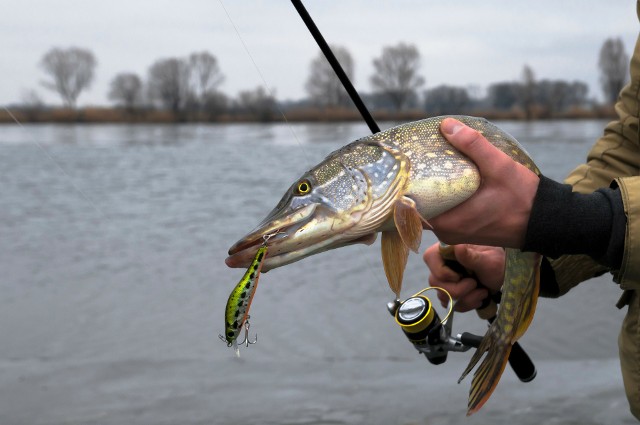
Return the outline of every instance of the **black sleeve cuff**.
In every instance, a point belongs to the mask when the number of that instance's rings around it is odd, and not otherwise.
[[[546,257],[543,257],[541,262],[540,269],[540,296],[547,298],[555,298],[559,297],[560,293],[560,289],[555,276],[555,273],[549,261]]]
[[[600,189],[590,194],[582,194],[572,191],[571,186],[562,184],[541,176],[539,185],[530,216],[523,250],[537,252],[552,258],[568,254],[585,254],[602,264],[612,269],[618,269],[621,263],[626,229],[626,218],[619,189]]]

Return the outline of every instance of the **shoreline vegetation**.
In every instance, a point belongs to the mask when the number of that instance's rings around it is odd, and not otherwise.
[[[47,105],[34,89],[24,91],[21,100],[0,109],[0,124],[18,123],[132,123],[155,124],[190,123],[351,122],[362,122],[362,118],[322,52],[311,61],[310,72],[305,85],[306,96],[295,100],[278,100],[274,90],[261,86],[241,91],[233,98],[218,89],[226,79],[216,56],[207,51],[193,52],[187,56],[158,59],[149,67],[146,78],[131,72],[121,72],[112,78],[108,98],[114,105],[77,106],[78,96],[90,87],[98,61],[89,49],[77,47],[62,48],[53,47],[41,58],[40,65],[48,78],[40,84],[59,95],[64,106]],[[421,54],[416,44],[403,42],[383,48],[381,54],[372,60],[374,72],[369,79],[372,92],[359,94],[377,121],[406,122],[439,115],[458,114],[480,116],[492,120],[591,119],[610,118],[614,116],[613,105],[627,79],[628,58],[621,38],[607,38],[600,49],[598,65],[603,93],[603,104],[589,94],[589,85],[577,80],[536,78],[533,68],[524,63],[520,79],[490,83],[486,89],[476,85],[459,86],[444,84],[426,88],[426,79],[421,72]],[[353,81],[354,61],[347,47],[334,45],[332,49],[349,79]]]
[[[35,110],[22,107],[0,109],[0,124],[16,124],[15,120],[22,124],[43,123],[86,124],[158,124],[203,123],[274,123],[286,121],[291,122],[355,122],[363,120],[356,108],[336,107],[310,107],[287,109],[273,110],[266,114],[236,113],[211,114],[197,111],[174,112],[169,110],[151,109],[138,109],[131,111],[120,108],[100,107],[70,108],[47,108]],[[535,110],[527,116],[521,108],[513,108],[509,110],[483,109],[441,112],[437,114],[430,114],[421,109],[408,109],[400,111],[393,111],[384,109],[371,111],[376,121],[413,121],[436,115],[460,114],[484,117],[490,120],[532,120],[577,119],[607,119],[616,117],[612,106],[600,106],[592,108],[572,108],[560,113],[549,113],[543,109]]]
[[[295,100],[279,101],[274,91],[262,86],[242,91],[232,98],[218,89],[225,79],[216,56],[206,51],[194,52],[187,56],[158,59],[149,68],[146,79],[132,72],[121,72],[112,79],[108,97],[114,104],[77,107],[77,97],[91,85],[97,63],[94,54],[88,49],[76,47],[64,48],[53,47],[42,57],[40,64],[48,78],[42,84],[59,95],[64,106],[54,106],[45,103],[34,89],[23,92],[21,101],[0,108],[0,124],[19,123],[131,123],[154,124],[193,123],[358,122],[362,122],[362,118],[329,64],[320,52],[311,62],[310,73],[305,85],[306,97]],[[426,79],[420,72],[421,55],[416,45],[402,42],[383,48],[380,56],[373,59],[374,72],[370,77],[371,93],[361,93],[362,99],[377,121],[406,122],[434,116],[453,114],[480,116],[492,120],[589,119],[610,118],[614,116],[613,105],[626,81],[628,58],[621,39],[609,38],[602,45],[598,64],[604,99],[602,104],[589,94],[589,87],[585,82],[545,78],[537,79],[532,68],[525,63],[520,80],[492,82],[485,90],[477,85],[459,86],[444,84],[425,89]],[[349,78],[353,79],[354,59],[344,46],[331,46]]]

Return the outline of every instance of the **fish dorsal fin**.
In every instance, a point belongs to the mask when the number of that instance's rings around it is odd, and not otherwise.
[[[394,208],[394,220],[396,228],[400,236],[406,247],[417,253],[420,246],[423,225],[430,226],[426,220],[419,213],[413,200],[404,196],[395,201]]]
[[[404,271],[407,261],[409,250],[403,241],[398,231],[382,231],[381,246],[381,251],[384,269],[391,290],[395,293],[398,299],[401,291]]]

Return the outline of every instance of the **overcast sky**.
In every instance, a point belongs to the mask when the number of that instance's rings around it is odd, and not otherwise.
[[[135,72],[145,78],[150,65],[157,59],[187,55],[192,52],[206,50],[217,56],[226,79],[220,89],[229,96],[263,85],[259,72],[280,99],[298,99],[305,96],[304,89],[310,62],[319,50],[288,0],[222,0],[257,65],[258,73],[218,0],[107,0],[3,0],[0,17],[0,105],[19,102],[26,90],[35,90],[47,103],[61,104],[59,98],[39,83],[46,78],[38,62],[51,47],[83,47],[93,51],[98,62],[94,84],[78,98],[81,105],[108,104],[107,95],[110,81],[119,72]],[[383,47],[403,41],[416,44],[422,55],[422,71],[427,88],[446,83],[461,86],[474,85],[484,88],[491,82],[520,79],[524,63],[531,65],[537,78],[580,80],[589,84],[591,96],[600,96],[597,62],[600,47],[607,37],[622,37],[628,53],[632,51],[639,29],[635,0],[482,0],[401,0],[387,1],[361,0],[306,0],[305,5],[328,41],[348,48],[354,57],[356,69],[355,84],[359,91],[370,91],[371,60],[380,54]]]

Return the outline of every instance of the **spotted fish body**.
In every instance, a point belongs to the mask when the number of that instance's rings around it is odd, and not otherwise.
[[[410,251],[418,252],[423,228],[429,228],[428,220],[468,199],[479,187],[481,178],[476,165],[446,141],[440,131],[440,124],[445,117],[435,117],[397,126],[353,142],[336,151],[303,175],[292,185],[272,212],[251,232],[231,247],[226,262],[230,267],[245,267],[251,260],[264,235],[276,232],[280,233],[268,241],[270,256],[265,261],[265,270],[279,267],[318,253],[356,243],[371,244],[381,232],[382,261],[390,288],[399,298],[405,266]],[[508,249],[503,296],[508,302],[503,305],[464,375],[472,369],[484,353],[489,352],[474,375],[469,402],[469,413],[473,413],[483,405],[495,388],[507,360],[511,345],[526,331],[535,310],[538,288],[537,273],[539,257],[534,254]],[[453,116],[458,120],[481,133],[491,143],[514,160],[538,174],[538,170],[531,158],[515,139],[485,119],[465,116]]]
[[[379,143],[383,146],[388,146],[389,150],[395,150],[400,163],[407,162],[401,167],[407,169],[407,182],[404,195],[415,201],[418,211],[427,220],[457,205],[471,196],[479,188],[480,176],[476,166],[465,156],[451,146],[438,130],[443,117],[436,117],[398,126],[383,132],[365,138],[365,140]],[[465,116],[453,116],[458,120],[481,133],[494,145],[513,159],[538,173],[538,169],[522,146],[513,137],[485,119]]]
[[[225,312],[225,339],[229,347],[233,346],[237,350],[237,339],[248,317],[249,310],[257,287],[261,270],[267,251],[267,246],[261,246],[258,250],[253,261],[249,266],[245,274],[233,290],[228,299]]]

